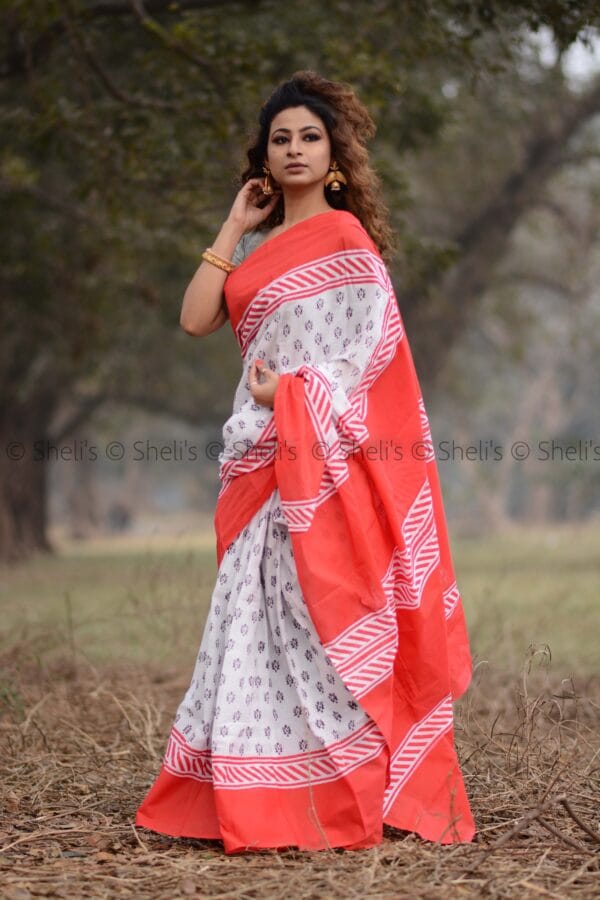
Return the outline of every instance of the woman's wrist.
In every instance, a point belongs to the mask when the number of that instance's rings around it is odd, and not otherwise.
[[[246,230],[244,226],[244,223],[238,220],[228,217],[223,223],[219,234],[223,233],[236,239],[236,242],[239,241],[244,234]]]

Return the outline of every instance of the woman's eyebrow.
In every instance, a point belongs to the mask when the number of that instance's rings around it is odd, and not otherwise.
[[[300,129],[299,128],[300,132],[305,131],[309,129],[314,128],[320,131],[320,129],[315,125],[307,125]],[[282,131],[290,133],[290,129],[281,127],[274,131],[272,136],[279,131]]]

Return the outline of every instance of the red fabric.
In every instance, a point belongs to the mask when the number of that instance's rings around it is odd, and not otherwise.
[[[380,782],[384,779],[386,755],[382,754],[338,781],[312,785],[286,790],[258,788],[235,791],[214,790],[212,785],[172,775],[163,767],[141,811],[137,815],[135,823],[170,835],[222,839],[226,853],[231,854],[256,849],[298,846],[305,851],[337,846],[355,849],[373,846],[381,842],[381,814],[369,791],[374,779]],[[246,836],[240,841],[240,832]]]
[[[248,367],[248,350],[260,324],[286,301],[286,290],[317,272],[317,261],[325,260],[335,282],[353,298],[361,286],[383,298],[375,346],[357,377],[347,410],[331,379],[331,368],[316,362],[281,371],[272,413],[259,443],[264,452],[262,458],[226,460],[221,467],[222,488],[215,513],[218,563],[234,538],[277,486],[288,522],[300,587],[320,638],[342,678],[385,738],[385,748],[374,760],[342,778],[310,788],[310,802],[305,790],[261,788],[225,792],[164,771],[138,814],[137,823],[172,834],[223,838],[227,853],[249,846],[239,835],[253,833],[255,847],[295,845],[312,850],[325,846],[371,846],[381,840],[383,821],[441,843],[472,840],[475,828],[454,747],[452,702],[466,690],[471,676],[471,661],[461,597],[456,584],[435,457],[421,391],[391,282],[376,248],[358,220],[349,212],[336,211],[311,217],[259,246],[225,282],[230,321]]]

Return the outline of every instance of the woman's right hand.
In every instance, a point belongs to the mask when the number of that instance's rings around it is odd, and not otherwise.
[[[257,204],[264,200],[266,195],[262,191],[263,180],[259,178],[252,178],[247,181],[238,192],[227,219],[242,228],[244,233],[254,228],[269,216],[281,195],[281,190],[277,188],[264,207]]]

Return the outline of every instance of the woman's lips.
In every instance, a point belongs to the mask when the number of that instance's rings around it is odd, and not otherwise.
[[[297,170],[302,169],[306,167],[304,164],[294,164],[286,166],[286,170]]]

